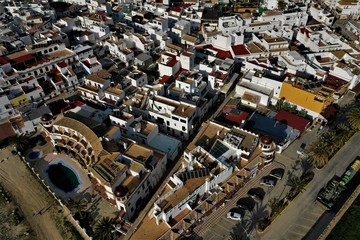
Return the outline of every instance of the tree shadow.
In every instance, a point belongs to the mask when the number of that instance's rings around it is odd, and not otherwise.
[[[301,176],[302,174],[302,176],[313,170],[314,166],[314,163],[312,159],[310,158],[305,158],[300,160],[300,165],[302,173]]]
[[[256,230],[258,223],[262,220],[268,217],[269,217],[269,212],[266,205],[263,205],[263,204],[262,200],[261,202],[257,202],[254,208],[250,213],[250,214],[245,216],[242,220],[233,227],[231,234],[232,238],[237,240],[239,239],[246,240],[250,239],[251,236],[250,236],[253,231]]]

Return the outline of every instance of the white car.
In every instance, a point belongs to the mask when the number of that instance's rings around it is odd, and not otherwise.
[[[241,221],[242,219],[243,214],[242,213],[241,209],[237,208],[234,208],[230,210],[227,215],[227,218],[238,221]]]
[[[267,186],[272,187],[276,185],[276,178],[271,177],[267,176],[265,177],[263,177],[260,182],[261,185],[263,185]]]

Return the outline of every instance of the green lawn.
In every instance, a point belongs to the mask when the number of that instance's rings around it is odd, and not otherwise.
[[[357,197],[357,198],[343,216],[338,223],[331,232],[327,239],[328,240],[356,240],[360,239],[360,196]]]

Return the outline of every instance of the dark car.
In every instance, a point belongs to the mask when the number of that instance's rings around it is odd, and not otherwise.
[[[263,189],[259,187],[260,188],[253,188],[248,191],[248,195],[253,198],[255,199],[262,200],[264,199],[265,193],[264,189]]]
[[[245,198],[240,198],[237,202],[237,207],[250,211],[252,211],[256,203],[255,203],[254,199],[250,198],[252,197],[247,197]]]
[[[270,187],[274,187],[276,185],[277,181],[277,179],[271,176],[266,176],[262,178],[260,182],[261,185],[264,185]]]
[[[281,180],[285,172],[286,171],[282,168],[275,168],[277,169],[273,169],[270,173],[269,175],[277,179]]]

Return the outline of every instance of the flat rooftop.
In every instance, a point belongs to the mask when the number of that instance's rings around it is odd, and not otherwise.
[[[174,207],[178,204],[188,196],[195,190],[203,184],[204,184],[205,180],[208,176],[205,177],[195,178],[187,180],[183,186],[177,190],[172,194],[161,202],[159,206],[164,212],[166,212]]]
[[[126,150],[124,153],[124,155],[125,155],[132,158],[144,163],[152,154],[153,156],[153,151],[149,149],[144,147],[137,144],[131,144]]]
[[[177,139],[163,134],[159,134],[151,140],[148,145],[152,148],[165,153],[170,153],[170,155],[176,151],[179,146],[181,146],[181,142]]]

